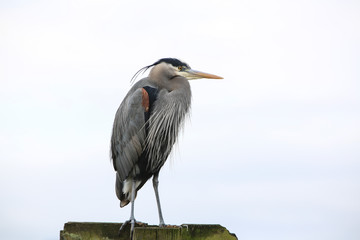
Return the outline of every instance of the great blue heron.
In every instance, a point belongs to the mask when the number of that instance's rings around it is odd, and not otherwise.
[[[125,224],[131,223],[131,228],[130,235],[132,236],[135,223],[134,212],[134,202],[138,190],[152,177],[159,215],[160,227],[165,226],[161,209],[158,191],[158,180],[159,172],[169,155],[177,137],[185,116],[189,110],[191,102],[191,92],[188,80],[202,78],[221,79],[221,77],[191,69],[189,65],[175,58],[163,58],[150,65],[139,70],[134,76],[133,79],[141,72],[153,67],[147,77],[135,83],[129,91],[118,109],[115,116],[111,141],[111,156],[116,173],[116,194],[120,201],[120,207],[124,207],[131,201],[131,215],[129,220],[120,227],[120,232]]]

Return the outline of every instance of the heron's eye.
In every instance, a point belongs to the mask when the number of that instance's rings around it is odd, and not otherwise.
[[[178,66],[178,70],[181,71],[182,71],[183,67],[182,66]]]

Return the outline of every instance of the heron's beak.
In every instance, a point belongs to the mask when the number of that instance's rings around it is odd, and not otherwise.
[[[188,69],[183,72],[186,78],[190,80],[203,78],[214,79],[223,79],[222,77],[207,73],[191,69]]]

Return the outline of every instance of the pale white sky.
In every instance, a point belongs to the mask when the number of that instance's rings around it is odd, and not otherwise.
[[[130,79],[137,70],[164,57],[175,57],[186,61],[192,68],[223,76],[224,80],[198,80],[191,83],[193,94],[192,113],[171,160],[164,167],[160,175],[160,192],[165,222],[169,224],[196,223],[214,223],[223,225],[243,240],[273,239],[342,240],[360,239],[360,25],[360,3],[356,1],[200,1],[28,1],[0,1],[0,190],[1,194],[0,217],[0,239],[58,239],[64,222],[71,221],[122,222],[129,218],[130,208],[120,209],[114,190],[115,175],[109,159],[109,143],[114,114],[130,86]],[[149,182],[138,194],[135,207],[136,220],[158,224],[157,208],[152,186]]]

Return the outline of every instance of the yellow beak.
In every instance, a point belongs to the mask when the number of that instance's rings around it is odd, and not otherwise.
[[[222,77],[215,75],[199,71],[191,69],[188,69],[183,72],[185,77],[190,80],[203,78],[214,79],[223,79]]]

